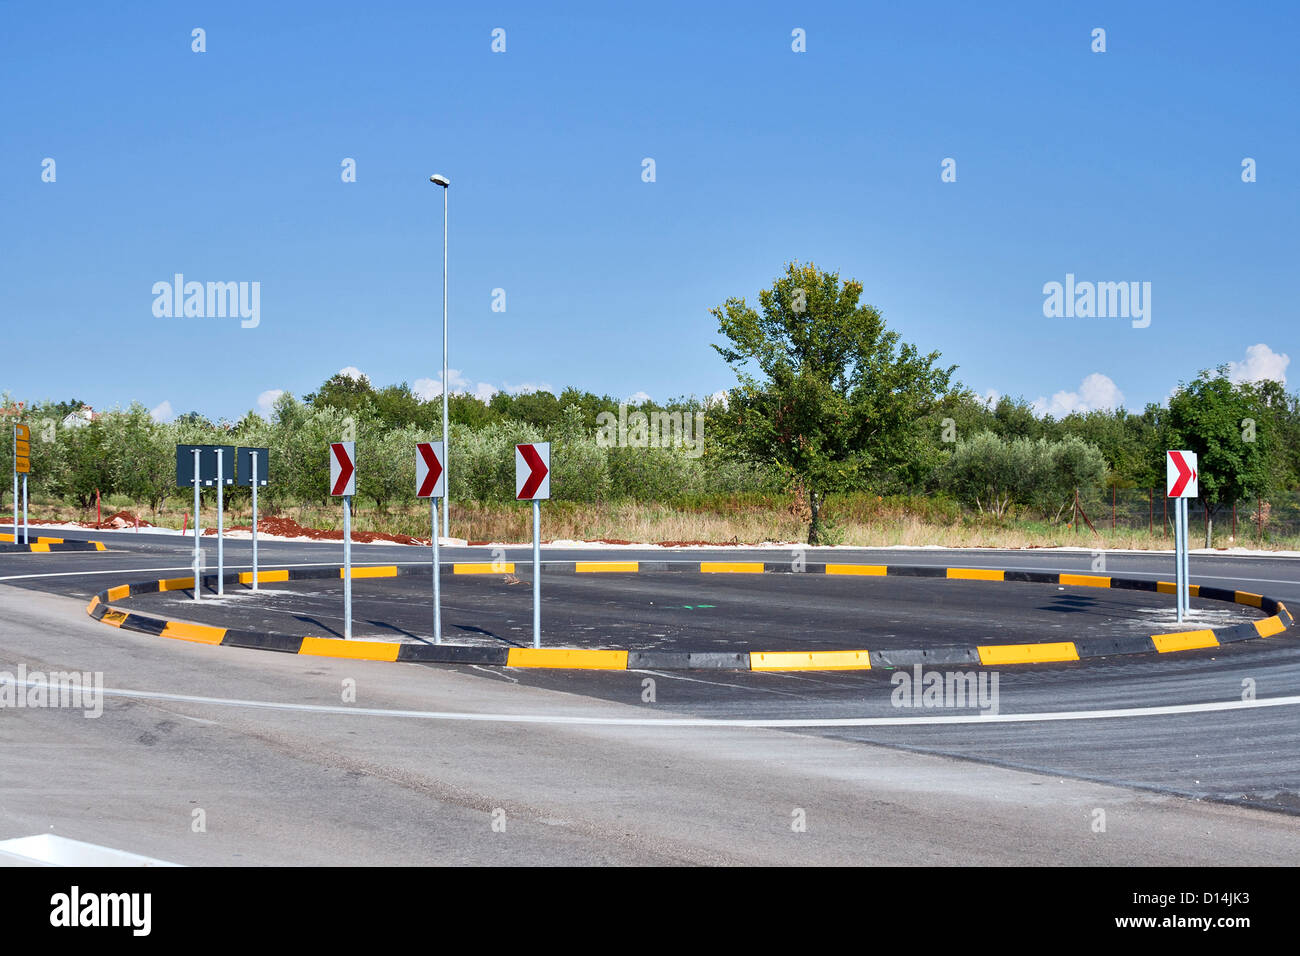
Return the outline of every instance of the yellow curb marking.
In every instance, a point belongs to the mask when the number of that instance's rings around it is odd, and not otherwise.
[[[1049,643],[1014,645],[980,645],[978,649],[981,663],[987,665],[1073,661],[1080,660],[1074,642]]]
[[[864,670],[871,669],[869,650],[849,651],[779,652],[750,652],[750,669],[756,671],[835,670]]]

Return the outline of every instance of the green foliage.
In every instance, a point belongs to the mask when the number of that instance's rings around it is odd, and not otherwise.
[[[1198,454],[1200,492],[1206,511],[1206,547],[1211,546],[1213,514],[1220,505],[1239,499],[1265,494],[1278,470],[1274,449],[1276,438],[1268,426],[1274,418],[1259,387],[1250,383],[1233,383],[1227,378],[1227,366],[1221,366],[1214,376],[1205,370],[1192,383],[1184,383],[1170,400],[1164,435],[1168,448],[1194,451]]]
[[[327,379],[316,392],[304,395],[304,402],[318,408],[335,408],[351,414],[366,409],[374,410],[375,392],[366,376],[351,377],[340,372]]]
[[[619,400],[576,389],[495,396],[489,404],[469,395],[451,395],[450,497],[461,504],[514,502],[514,443],[550,440],[556,506],[573,507],[610,500],[650,502],[706,511],[786,510],[792,486],[811,510],[809,540],[834,540],[826,523],[855,524],[912,516],[929,523],[959,522],[962,505],[981,513],[978,521],[1003,522],[1013,515],[1057,522],[1079,488],[1090,513],[1110,507],[1103,481],[1122,489],[1162,486],[1165,448],[1190,448],[1201,455],[1201,486],[1211,521],[1218,506],[1300,486],[1300,399],[1275,382],[1233,385],[1222,368],[1183,386],[1166,407],[1151,404],[1139,415],[1123,409],[1039,418],[1023,398],[1001,398],[992,406],[966,387],[948,384],[952,374],[887,330],[878,311],[859,302],[862,287],[810,266],[791,264],[752,309],[737,298],[712,311],[729,343],[717,348],[739,377],[723,404],[691,397],[631,404],[628,412],[704,413],[703,443],[694,447],[610,447],[607,412],[617,421]],[[103,412],[91,423],[63,425],[78,401],[31,403],[23,416],[32,433],[31,493],[93,505],[96,488],[110,501],[158,509],[167,498],[188,504],[188,492],[174,487],[174,445],[180,443],[268,446],[272,482],[258,494],[264,509],[310,504],[329,510],[327,443],[354,438],[358,455],[358,507],[387,511],[414,498],[414,444],[441,438],[441,397],[424,402],[405,382],[375,390],[366,380],[334,375],[304,401],[284,393],[267,419],[251,411],[234,423],[212,421],[195,411],[166,424],[154,422],[143,405]],[[8,474],[12,458],[9,442],[0,441],[0,467]],[[227,488],[226,501],[244,503],[247,491]]]
[[[608,455],[608,468],[612,483],[619,497],[642,501],[666,501],[695,492],[697,485],[692,462],[675,449],[651,448],[611,448]]]
[[[877,308],[859,303],[863,287],[855,279],[841,283],[839,275],[792,262],[770,288],[759,293],[759,310],[734,297],[711,311],[730,345],[714,347],[738,376],[740,385],[729,394],[727,438],[736,452],[777,467],[797,486],[807,489],[811,512],[809,544],[819,543],[820,497],[827,492],[864,487],[870,480],[915,481],[914,464],[932,438],[924,433],[924,421],[947,391],[953,368],[936,368],[937,352],[923,355],[887,329]]]
[[[996,515],[1004,514],[1020,493],[1023,470],[1029,466],[1024,454],[1024,438],[1006,442],[991,432],[985,431],[956,443],[943,470],[942,481],[944,488],[959,499],[983,512],[987,511]]]
[[[1050,420],[1044,421],[1035,414],[1032,406],[1021,398],[1013,399],[1003,395],[993,408],[994,429],[997,434],[1005,438],[1026,438],[1033,439],[1046,436],[1051,427]]]
[[[1152,410],[1141,416],[1133,415],[1120,408],[1113,411],[1097,410],[1069,415],[1061,421],[1059,430],[1067,435],[1079,438],[1099,449],[1121,486],[1132,487],[1140,484],[1148,487],[1158,483],[1157,466],[1162,467],[1163,454],[1160,449],[1155,415]]]
[[[1269,490],[1289,490],[1300,487],[1300,395],[1288,395],[1280,383],[1270,380],[1259,383],[1256,387],[1263,416],[1261,427],[1268,432],[1271,449]]]
[[[593,502],[601,501],[609,497],[611,485],[607,451],[598,445],[593,432],[585,427],[583,411],[578,405],[571,405],[564,409],[560,419],[549,433],[552,437],[551,474],[552,482],[552,495],[558,500]]]
[[[373,394],[372,403],[377,418],[389,429],[412,427],[420,428],[430,432],[441,432],[441,402],[422,402],[406,382],[383,388]]]
[[[473,428],[479,428],[493,420],[495,415],[484,402],[473,396],[452,393],[448,398],[448,406],[449,418],[452,423],[457,423]],[[430,403],[436,406],[434,418],[440,432],[441,414],[441,396]]]
[[[62,456],[66,463],[57,493],[74,498],[83,508],[95,500],[95,493],[98,488],[102,494],[112,490],[113,468],[102,420],[97,420],[81,426],[63,429]]]
[[[451,496],[454,501],[471,499],[483,502],[505,502],[514,500],[515,456],[514,445],[545,440],[540,431],[524,423],[508,421],[496,421],[474,430],[453,425],[448,466]],[[560,490],[553,476],[553,491]]]
[[[175,443],[172,439],[172,429],[153,420],[145,406],[135,402],[125,411],[105,416],[88,427],[102,430],[109,480],[105,486],[136,501],[146,502],[155,514],[165,498],[174,492],[176,481],[175,458]]]
[[[501,391],[495,394],[489,403],[489,408],[503,419],[514,419],[546,433],[559,425],[562,417],[562,408],[556,396],[546,391],[535,391],[511,395]]]
[[[980,512],[1003,518],[1014,505],[1032,506],[1049,519],[1058,519],[1076,489],[1100,483],[1106,472],[1106,462],[1097,448],[1072,435],[1054,443],[1042,438],[1034,440],[1023,437],[1007,440],[987,431],[957,442],[942,470],[941,482],[947,492]]]
[[[357,443],[357,489],[359,494],[372,500],[381,512],[386,512],[391,501],[413,498],[415,490],[415,447],[418,442],[440,440],[414,424],[403,427],[386,430],[371,428],[366,431],[366,437]]]

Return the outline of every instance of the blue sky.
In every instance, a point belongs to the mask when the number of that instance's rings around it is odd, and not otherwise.
[[[0,261],[7,363],[0,385],[25,399],[79,397],[99,408],[140,400],[151,408],[237,417],[279,388],[301,395],[341,368],[359,368],[377,384],[407,380],[435,393],[441,365],[441,197],[429,174],[450,176],[452,386],[476,390],[569,385],[618,396],[708,394],[731,385],[708,310],[733,295],[754,299],[791,260],[812,261],[864,282],[866,298],[906,340],[940,352],[972,389],[1041,399],[1045,409],[1157,401],[1199,369],[1233,361],[1236,375],[1284,377],[1297,345],[1299,12],[1293,4],[624,4],[315,4],[13,5],[0,38],[0,201],[8,243]],[[1151,325],[1134,329],[1126,318],[1045,318],[1043,285],[1070,275],[1087,282],[1151,282]],[[260,320],[155,316],[153,286],[179,272],[191,281],[260,282]],[[956,160],[956,182],[941,182],[943,159]],[[1242,182],[1244,158],[1256,160],[1257,182]],[[343,159],[356,160],[356,182],[341,181]],[[192,52],[192,29],[205,30],[206,52]],[[505,53],[491,51],[493,29],[505,30]],[[806,53],[791,50],[794,29],[806,31]],[[1092,52],[1094,28],[1105,29],[1106,52]],[[505,289],[505,312],[493,312],[493,289]],[[642,181],[643,159],[655,160],[655,182]],[[54,159],[55,182],[42,181],[45,159]]]

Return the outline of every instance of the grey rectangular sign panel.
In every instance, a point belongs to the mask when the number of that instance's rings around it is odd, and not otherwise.
[[[237,453],[238,463],[237,484],[246,487],[250,487],[252,483],[252,462],[254,454],[257,459],[257,469],[258,487],[264,487],[268,484],[269,472],[269,448],[239,447]]]
[[[199,449],[199,482],[201,487],[216,487],[218,454],[222,454],[223,474],[223,483],[228,486],[234,484],[235,447],[227,445],[183,445],[177,444],[177,487],[193,487],[193,450]]]

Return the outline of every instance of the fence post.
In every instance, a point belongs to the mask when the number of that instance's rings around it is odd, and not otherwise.
[[[1149,536],[1153,536],[1153,511],[1154,489],[1149,489]]]
[[[1112,487],[1112,531],[1116,530],[1116,513],[1117,491],[1117,485],[1113,484]]]
[[[1257,534],[1260,541],[1262,544],[1262,498],[1257,497]]]
[[[1232,536],[1234,541],[1237,533],[1237,500],[1234,498],[1232,514],[1233,525],[1232,532]]]

